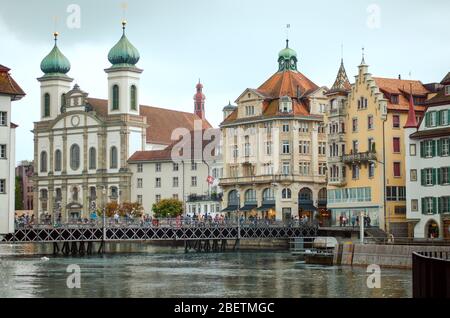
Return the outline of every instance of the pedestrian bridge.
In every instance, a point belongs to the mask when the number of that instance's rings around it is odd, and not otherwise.
[[[19,243],[101,242],[166,241],[179,240],[183,241],[202,240],[244,240],[267,239],[288,239],[296,237],[308,237],[317,236],[317,226],[310,224],[305,224],[297,222],[272,222],[262,221],[256,222],[252,221],[246,222],[190,222],[175,220],[165,220],[160,222],[144,223],[122,223],[108,222],[104,225],[99,223],[52,225],[41,225],[25,226],[18,229],[13,233],[0,237],[0,243],[6,244]]]

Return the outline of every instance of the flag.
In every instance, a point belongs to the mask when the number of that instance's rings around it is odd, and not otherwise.
[[[208,176],[207,179],[207,183],[210,184],[210,185],[214,183],[214,178],[212,176]]]

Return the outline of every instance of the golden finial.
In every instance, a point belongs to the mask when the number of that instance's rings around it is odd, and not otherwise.
[[[53,34],[55,43],[57,42],[57,39],[59,35],[59,32],[55,31]]]

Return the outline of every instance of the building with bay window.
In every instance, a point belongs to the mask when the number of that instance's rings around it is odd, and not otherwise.
[[[426,101],[427,109],[424,119],[420,122],[409,121],[405,129],[406,166],[407,180],[407,217],[413,228],[414,238],[450,238],[450,72],[442,81],[433,97]],[[410,109],[410,118],[414,119],[413,109]]]

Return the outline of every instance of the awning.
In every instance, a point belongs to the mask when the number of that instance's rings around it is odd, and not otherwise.
[[[299,208],[300,208],[304,211],[317,211],[317,208],[313,205],[313,201],[311,200],[305,200],[303,201],[299,201]]]
[[[222,212],[230,212],[237,211],[238,207],[238,205],[231,205],[222,210]]]
[[[257,204],[245,204],[241,209],[240,207],[240,211],[250,211],[257,208]]]
[[[259,211],[266,211],[270,209],[274,209],[275,207],[275,203],[264,203],[259,207],[256,209]]]

